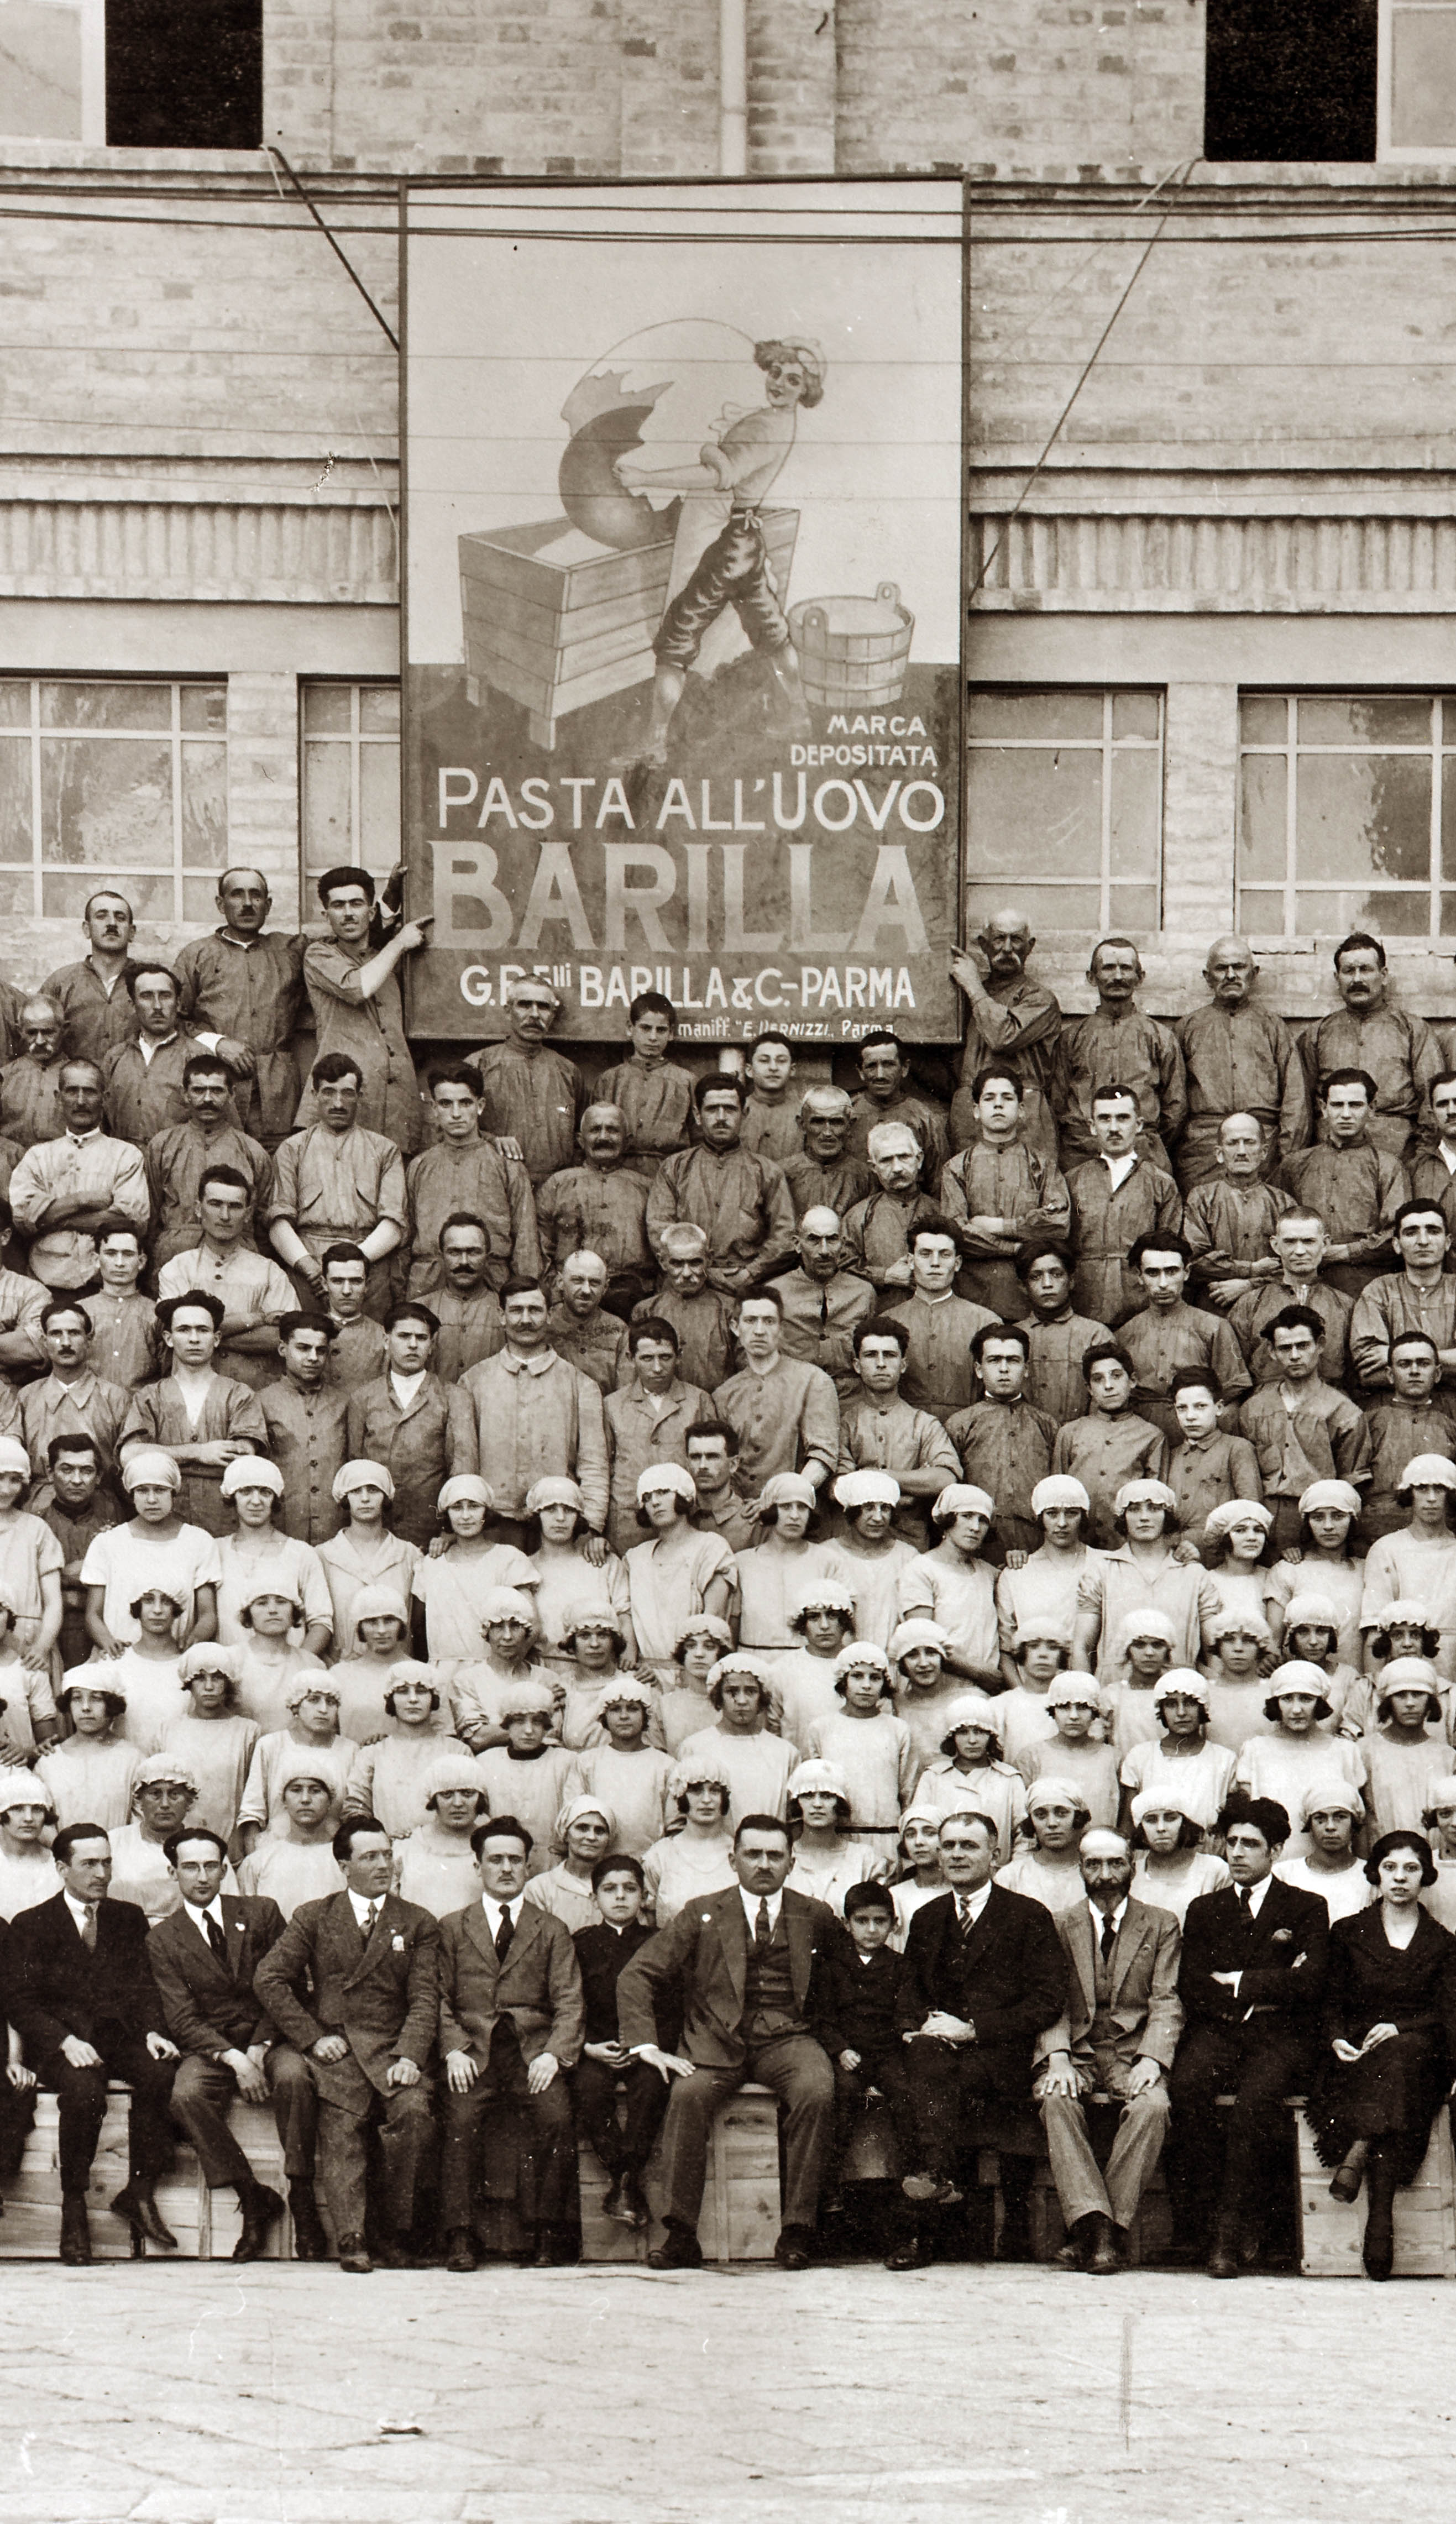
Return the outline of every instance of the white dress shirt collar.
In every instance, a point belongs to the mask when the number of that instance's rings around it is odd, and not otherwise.
[[[740,1893],[751,1940],[754,1933],[760,1902],[766,1902],[771,1933],[776,1932],[782,1905],[783,1894],[782,1887],[776,1893],[765,1896],[756,1895],[740,1886]]]
[[[990,1898],[993,1883],[989,1880],[968,1896],[963,1896],[959,1888],[950,1887],[956,1906],[957,1918],[966,1917],[971,1925],[979,1920]],[[961,1910],[962,1901],[966,1902],[966,1911]]]

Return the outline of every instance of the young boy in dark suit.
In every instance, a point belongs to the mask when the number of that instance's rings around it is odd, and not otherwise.
[[[895,2017],[905,1971],[904,1958],[888,1945],[897,1920],[892,1896],[881,1883],[861,1882],[845,1894],[845,1930],[820,1955],[809,2006],[811,2030],[830,2058],[834,2070],[835,2108],[831,2160],[824,2206],[828,2214],[842,2208],[842,2168],[854,2121],[872,2086],[886,2097],[902,2170],[916,2162],[915,2122],[903,2043]]]
[[[647,2227],[650,2212],[641,2182],[666,2108],[669,2088],[655,2068],[631,2057],[618,2038],[617,1981],[626,1964],[655,1932],[643,1918],[645,1872],[635,1856],[608,1852],[594,1868],[591,1881],[601,1920],[575,1932],[574,1939],[583,1985],[586,2026],[582,2055],[571,2078],[578,2130],[597,2154],[610,2179],[602,2205],[606,2214],[636,2228]],[[675,2049],[679,2028],[669,2024],[663,2037],[666,2048]],[[618,2088],[625,2092],[625,2124],[618,2124]]]

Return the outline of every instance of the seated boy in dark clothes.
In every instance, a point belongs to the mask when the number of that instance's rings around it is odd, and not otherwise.
[[[830,2213],[842,2206],[842,2168],[855,2117],[872,2086],[887,2099],[902,2170],[915,2160],[915,2121],[903,2045],[896,2024],[897,1998],[905,1969],[904,1958],[888,1945],[897,1920],[892,1895],[881,1883],[863,1882],[850,1888],[844,1900],[846,1932],[820,1951],[809,1998],[810,2029],[834,2064],[835,2123],[824,2204]]]
[[[646,1877],[640,1863],[634,1856],[609,1852],[592,1870],[592,1887],[602,1920],[574,1933],[584,1991],[586,2029],[582,2055],[571,2078],[578,2132],[596,2152],[610,2180],[602,2205],[606,2214],[633,2227],[647,2227],[650,2215],[641,2181],[666,2108],[669,2087],[655,2068],[633,2058],[618,2042],[617,1981],[626,1965],[655,1932],[642,1918]],[[676,2050],[677,2029],[669,2024],[660,2034],[664,2048]],[[618,2122],[619,2089],[625,2096],[625,2123]]]

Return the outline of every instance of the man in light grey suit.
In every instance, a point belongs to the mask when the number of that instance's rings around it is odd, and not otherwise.
[[[1071,1966],[1068,2006],[1061,2019],[1043,2034],[1037,2049],[1046,2065],[1038,2087],[1050,2163],[1069,2239],[1056,2258],[1066,2267],[1111,2275],[1125,2263],[1128,2231],[1165,2140],[1170,2112],[1167,2081],[1184,2016],[1177,1990],[1182,1932],[1174,1915],[1131,1899],[1132,1862],[1127,1842],[1114,1832],[1092,1829],[1080,1842],[1081,1870],[1089,1899],[1056,1917],[1055,1924]],[[1094,2093],[1118,2099],[1123,2106],[1105,2174],[1098,2168],[1089,2135],[1085,2097]]]
[[[533,2266],[546,2267],[577,2257],[568,2234],[576,2182],[576,2151],[567,2072],[579,2058],[586,2026],[582,1984],[574,1944],[563,1922],[522,1897],[533,1836],[513,1816],[501,1815],[476,1824],[470,1838],[482,1884],[481,1898],[445,1917],[440,1926],[440,2037],[445,2072],[442,2201],[451,2271],[469,2271],[476,2266],[474,2232],[483,2119],[501,2106],[512,2111],[516,2130],[518,2194],[521,2215],[534,2230]]]
[[[664,1928],[630,1959],[617,1984],[619,2034],[623,2046],[674,2080],[662,2137],[667,2237],[648,2257],[656,2268],[697,2268],[703,2257],[697,2237],[711,2122],[719,2108],[750,2078],[772,2087],[782,2107],[785,2172],[783,2221],[774,2256],[782,2267],[805,2268],[833,2121],[834,2082],[830,2059],[808,2030],[807,1999],[817,1952],[836,1931],[828,1906],[784,1888],[794,1855],[787,1824],[775,1818],[756,1814],[739,1821],[733,1845],[734,1887],[689,1902]],[[682,2006],[685,2059],[657,2047],[657,2000],[675,1990]]]

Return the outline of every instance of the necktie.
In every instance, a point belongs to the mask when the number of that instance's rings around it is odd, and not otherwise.
[[[218,1961],[225,1966],[227,1958],[225,1936],[220,1926],[210,1912],[204,1915],[204,1926],[208,1941]]]
[[[971,1896],[963,1894],[957,1896],[957,1916],[960,1932],[963,1938],[968,1935],[973,1924],[971,1909]]]
[[[1104,1963],[1109,1960],[1116,1938],[1117,1931],[1115,1923],[1111,1916],[1105,1916],[1103,1920],[1100,1932],[1100,1953]]]
[[[378,1918],[381,1904],[377,1900],[369,1903],[364,1926],[364,1935],[366,1943],[371,1936]]]
[[[761,1954],[770,1946],[772,1935],[770,1917],[766,1899],[760,1899],[757,1909],[754,1929],[754,1949]]]
[[[1238,1888],[1238,1898],[1241,1909],[1246,1918],[1251,1918],[1251,1887],[1245,1884]]]
[[[84,1905],[85,1920],[81,1932],[83,1942],[88,1950],[94,1953],[97,1943],[97,1917],[98,1905],[94,1902],[88,1902]]]
[[[495,1943],[499,1961],[504,1962],[509,1952],[515,1930],[511,1910],[509,1905],[503,1907]]]

